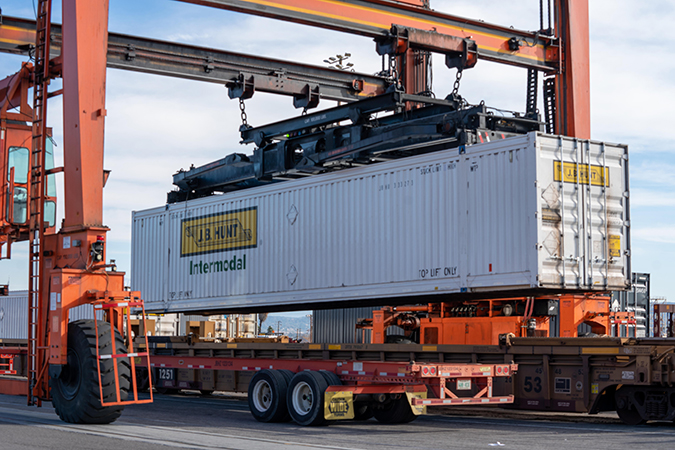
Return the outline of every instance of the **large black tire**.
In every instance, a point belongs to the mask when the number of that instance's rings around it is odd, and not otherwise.
[[[97,365],[100,364],[103,399],[104,404],[117,401],[115,386],[119,385],[120,401],[126,401],[130,387],[131,373],[129,358],[118,358],[118,379],[115,380],[113,359],[96,360],[96,328],[93,320],[81,320],[69,323],[67,363],[63,368],[59,377],[50,379],[52,402],[58,416],[65,422],[87,424],[106,424],[115,421],[122,413],[124,406],[105,406],[101,405]],[[104,321],[98,321],[99,353],[103,355],[112,353],[112,341],[110,331],[110,324]],[[115,331],[115,350],[116,354],[128,352],[119,333]]]
[[[293,371],[285,369],[279,369],[278,372],[280,372],[284,377],[286,379],[287,385],[291,383],[290,382],[295,374]]]
[[[417,417],[412,411],[412,410],[406,396],[401,394],[397,394],[397,398],[393,398],[387,403],[373,408],[373,416],[380,422],[390,424],[395,424],[406,423],[414,421]]]
[[[288,387],[287,394],[287,400],[288,410],[294,422],[303,426],[313,426],[325,424],[324,407],[324,398],[328,383],[321,373],[314,371],[304,371],[296,374],[291,381]]]
[[[248,391],[248,398],[249,408],[253,416],[257,421],[267,423],[284,421],[288,419],[288,410],[286,404],[287,390],[288,384],[283,374],[276,370],[265,369],[258,372],[253,376],[249,384]]]
[[[342,382],[338,376],[333,372],[328,371],[324,370],[320,370],[319,372],[324,378],[328,384],[328,386],[341,386]]]
[[[354,411],[355,415],[354,420],[359,421],[364,421],[369,419],[373,417],[373,408],[367,403],[354,403]]]

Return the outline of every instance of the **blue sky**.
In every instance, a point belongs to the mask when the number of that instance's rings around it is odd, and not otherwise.
[[[671,136],[671,106],[675,99],[675,35],[671,28],[675,20],[674,1],[591,0],[591,90],[593,139],[630,145],[633,271],[652,273],[652,295],[675,300],[675,285],[669,282],[675,254],[675,142]],[[131,211],[162,205],[171,186],[171,177],[178,169],[210,162],[232,152],[252,152],[252,146],[242,149],[238,142],[239,112],[237,103],[229,100],[223,86],[121,71],[110,69],[107,82],[106,168],[113,170],[104,194],[104,223],[113,229],[108,235],[108,257],[116,259],[121,271],[129,269]],[[110,0],[110,31],[317,64],[336,53],[351,52],[357,71],[374,73],[381,65],[370,39],[166,0]],[[460,93],[473,103],[485,100],[488,105],[511,110],[524,110],[526,71],[482,61],[463,76]],[[435,10],[523,29],[538,29],[538,0],[430,0]],[[246,105],[250,124],[259,125],[297,114],[289,98],[257,93]],[[0,261],[0,284],[9,281],[12,289],[24,289],[27,285],[26,245],[16,244],[11,261]],[[434,62],[434,90],[439,98],[452,90],[454,75],[438,57]],[[34,18],[32,0],[3,0],[0,4],[4,15]],[[54,128],[57,142],[61,144],[61,104],[58,98],[51,101],[48,121]],[[0,77],[17,72],[23,58],[0,54]],[[60,23],[60,1],[54,1],[55,21]]]

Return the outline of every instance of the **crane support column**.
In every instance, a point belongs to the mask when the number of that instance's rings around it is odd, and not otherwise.
[[[73,0],[63,0],[63,60],[64,156],[65,178],[65,218],[62,232],[82,230],[92,226],[102,227],[103,158],[105,106],[106,64],[108,29],[108,0],[85,2]]]
[[[589,16],[589,0],[556,0],[556,33],[562,41],[562,69],[556,77],[556,116],[555,133],[585,139],[591,139],[590,112]]]

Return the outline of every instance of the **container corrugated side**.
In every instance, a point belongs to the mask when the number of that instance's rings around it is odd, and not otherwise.
[[[370,343],[371,333],[369,330],[360,330],[356,331],[355,326],[359,319],[372,318],[373,311],[381,308],[373,307],[363,307],[359,308],[348,308],[321,310],[313,311],[312,343]],[[403,330],[398,327],[393,326],[387,329],[387,335],[404,335]]]
[[[563,291],[620,290],[629,286],[630,250],[627,147],[533,133],[524,136],[414,157],[170,205],[133,213],[131,282],[134,289],[140,290],[150,311],[232,311],[314,308],[409,302],[411,297],[428,300],[432,295],[494,292],[498,296],[528,292],[554,293]]]
[[[16,291],[7,296],[0,296],[0,339],[27,339],[28,321],[28,291]],[[84,319],[92,319],[94,316],[93,306],[89,305],[81,305],[69,310],[69,321],[74,321]],[[98,312],[97,317],[102,320],[102,312]]]
[[[28,292],[14,292],[7,296],[0,296],[0,339],[27,339],[28,313],[27,302]]]

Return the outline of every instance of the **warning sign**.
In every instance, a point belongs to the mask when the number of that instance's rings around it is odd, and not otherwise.
[[[355,415],[353,401],[353,395],[352,391],[338,391],[336,392],[325,392],[324,411],[324,416],[326,420],[335,420],[354,419]]]
[[[621,236],[617,235],[609,235],[609,256],[612,257],[620,257],[621,255]]]

